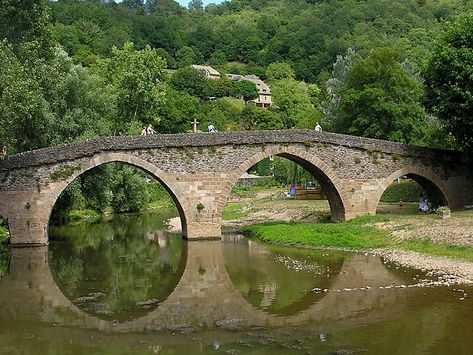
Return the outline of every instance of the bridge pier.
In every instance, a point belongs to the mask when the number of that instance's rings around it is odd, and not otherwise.
[[[6,219],[10,233],[10,244],[26,246],[31,245],[48,245],[47,231],[49,216],[49,209],[44,204],[43,196],[38,192],[24,191],[6,191],[8,192],[0,191],[0,199],[4,206],[4,211],[2,216]]]
[[[190,240],[196,240],[217,239],[221,239],[221,221],[209,222],[204,223],[196,221],[192,221],[187,224],[187,232],[183,233],[183,238]]]

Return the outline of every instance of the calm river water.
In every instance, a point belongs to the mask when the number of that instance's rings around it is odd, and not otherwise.
[[[220,241],[184,242],[179,235],[167,233],[165,220],[171,216],[171,212],[120,216],[99,223],[50,227],[50,246],[34,248],[12,248],[10,253],[0,250],[0,354],[248,354],[473,354],[473,289],[462,287],[418,287],[419,283],[429,278],[418,270],[399,268],[376,257],[361,254],[284,248],[258,243],[237,235],[227,235]]]

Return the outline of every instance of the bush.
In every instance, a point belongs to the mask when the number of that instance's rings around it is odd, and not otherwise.
[[[385,191],[381,197],[380,202],[398,202],[401,200],[407,202],[418,202],[421,195],[426,195],[423,189],[415,180],[410,182],[403,182],[399,184],[395,183],[390,185]]]
[[[146,189],[149,196],[149,202],[163,201],[170,200],[171,200],[171,196],[170,195],[167,191],[160,183],[156,182],[152,182],[147,184],[146,185]]]

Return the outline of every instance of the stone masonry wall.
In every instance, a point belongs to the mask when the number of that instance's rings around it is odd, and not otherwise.
[[[456,209],[473,204],[473,180],[471,167],[459,152],[436,150],[407,146],[391,142],[342,135],[301,130],[268,131],[165,135],[126,137],[107,137],[32,151],[11,156],[0,164],[0,214],[8,219],[12,243],[47,243],[47,226],[53,206],[63,189],[80,174],[99,165],[111,162],[123,162],[138,167],[154,176],[166,186],[180,211],[184,232],[188,238],[220,237],[221,214],[230,191],[241,175],[260,160],[273,155],[280,155],[300,163],[319,180],[328,194],[334,220],[349,219],[361,214],[374,214],[380,197],[388,185],[399,176],[409,174],[422,177],[438,187],[450,207]],[[204,206],[203,210],[196,209],[199,204]]]

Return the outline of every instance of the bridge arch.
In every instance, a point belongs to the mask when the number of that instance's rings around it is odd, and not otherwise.
[[[231,190],[243,174],[254,165],[262,160],[272,156],[279,156],[285,158],[294,162],[302,167],[311,174],[320,184],[327,196],[331,211],[331,219],[334,221],[340,221],[345,220],[346,206],[348,206],[348,195],[344,188],[344,185],[330,166],[314,155],[309,153],[306,149],[293,146],[280,146],[266,149],[252,156],[244,161],[230,176],[226,183],[222,192],[224,199],[220,201],[216,211],[220,217]]]
[[[402,168],[391,174],[381,182],[379,192],[378,190],[376,206],[378,206],[382,195],[391,183],[401,176],[406,176],[413,179],[415,181],[423,188],[426,193],[428,198],[434,206],[450,206],[449,196],[443,182],[439,176],[435,175],[432,171],[418,167],[412,166],[407,166]]]
[[[182,227],[182,235],[187,236],[187,219],[186,210],[184,204],[180,201],[184,200],[179,197],[165,172],[158,168],[154,165],[136,156],[120,152],[114,152],[110,153],[102,154],[90,160],[88,164],[81,166],[81,169],[65,180],[55,183],[51,191],[48,195],[46,204],[48,211],[46,225],[48,225],[55,204],[61,194],[70,183],[87,171],[104,164],[116,162],[130,165],[135,167],[152,176],[164,187],[171,197],[179,213]]]

